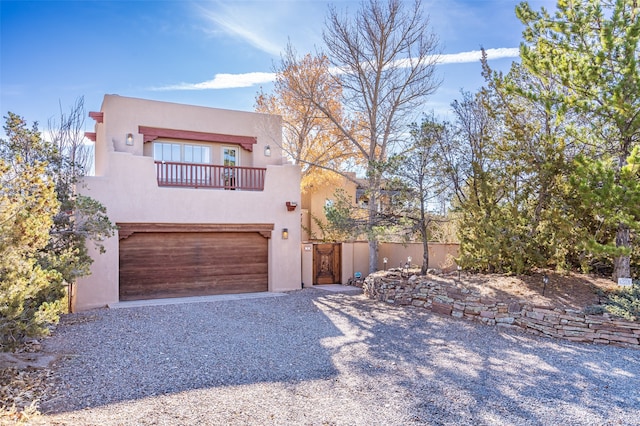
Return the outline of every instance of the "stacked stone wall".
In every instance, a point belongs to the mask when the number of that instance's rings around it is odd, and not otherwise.
[[[371,274],[364,280],[363,291],[369,298],[398,305],[409,305],[429,310],[433,312],[504,328],[520,329],[533,334],[564,339],[572,341],[616,345],[640,348],[640,324],[607,315],[589,315],[577,310],[547,306],[532,305],[520,300],[505,301],[482,296],[468,289],[438,278],[414,275],[404,279],[399,271],[388,271]]]

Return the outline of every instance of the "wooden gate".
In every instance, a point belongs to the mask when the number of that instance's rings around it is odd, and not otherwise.
[[[313,285],[324,284],[337,284],[341,283],[341,243],[324,243],[322,244],[314,244],[313,263]]]

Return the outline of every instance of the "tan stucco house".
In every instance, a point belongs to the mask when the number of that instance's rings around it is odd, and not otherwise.
[[[78,281],[73,294],[74,310],[84,310],[129,300],[268,291],[275,292],[297,289],[301,286],[300,219],[300,169],[286,161],[281,152],[281,120],[279,116],[193,106],[110,95],[106,95],[100,111],[88,113],[95,121],[95,132],[87,132],[87,137],[95,142],[95,176],[86,177],[78,191],[99,200],[107,209],[108,216],[118,227],[116,235],[105,242],[106,253],[93,252],[92,274]]]

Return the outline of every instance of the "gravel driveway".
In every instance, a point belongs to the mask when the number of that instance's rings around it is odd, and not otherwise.
[[[556,341],[484,326],[407,307],[401,308],[371,301],[360,295],[333,293],[307,288],[281,297],[96,311],[68,317],[45,344],[45,351],[67,354],[54,370],[61,387],[58,396],[41,404],[41,424],[154,425],[236,424],[277,425],[404,425],[412,424],[499,425],[640,425],[640,350]]]

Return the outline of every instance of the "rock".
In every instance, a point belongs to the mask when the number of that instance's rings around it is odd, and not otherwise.
[[[19,370],[28,368],[41,369],[46,368],[59,357],[55,355],[39,353],[12,353],[0,352],[0,368],[15,368]]]
[[[398,305],[411,305],[458,318],[467,318],[485,324],[508,328],[518,328],[534,334],[571,340],[634,347],[640,346],[640,323],[624,320],[617,317],[589,314],[573,309],[565,309],[544,305],[532,305],[524,301],[509,300],[505,301],[489,297],[485,297],[469,291],[457,283],[446,279],[438,280],[424,276],[413,275],[406,279],[399,279],[398,273],[370,275],[365,282],[365,294],[371,298]]]
[[[507,312],[510,313],[516,313],[521,311],[522,309],[521,305],[517,302],[511,302],[508,306]]]
[[[438,313],[448,315],[450,315],[452,311],[452,306],[447,304],[434,301],[431,306],[432,311]]]

